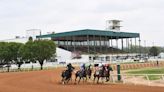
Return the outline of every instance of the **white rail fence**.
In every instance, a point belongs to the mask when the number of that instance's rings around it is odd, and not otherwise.
[[[110,78],[110,82],[108,83],[119,83],[128,84],[141,85],[156,86],[163,86],[164,88],[164,74],[120,74],[121,78],[121,82],[120,80],[119,82],[117,78],[118,74],[111,73]],[[21,68],[21,70],[19,70],[16,68],[10,68],[10,72],[17,72],[28,71],[26,72],[31,71],[35,71],[40,70],[40,67],[33,67],[33,69],[31,68]],[[43,67],[44,71],[45,70],[61,67],[65,67],[67,65],[63,64],[56,64],[56,65],[49,67],[51,66],[47,67]],[[2,73],[7,72],[7,68],[0,68],[0,73]],[[152,80],[152,78],[155,78],[155,80]]]
[[[35,71],[40,70],[40,66],[35,66],[33,67],[21,67],[19,70],[17,67],[11,68],[13,67],[10,67],[9,72],[16,72],[29,71]],[[67,65],[63,64],[56,64],[52,66],[45,66],[44,65],[43,70],[47,70],[61,67],[65,67]],[[8,71],[8,68],[6,67],[2,68],[0,68],[0,73],[3,73]]]
[[[156,86],[163,86],[164,88],[164,74],[120,74],[121,78],[121,82],[119,82],[117,78],[118,74],[111,74],[110,79],[111,79],[110,82],[115,83],[131,84],[137,85],[141,85]]]

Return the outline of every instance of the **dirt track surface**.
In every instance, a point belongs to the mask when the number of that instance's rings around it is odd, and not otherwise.
[[[103,84],[84,84],[82,83],[78,85],[71,84],[67,85],[64,85],[60,84],[60,74],[63,69],[56,69],[52,70],[40,71],[24,72],[8,73],[0,73],[0,92],[164,92],[164,87],[159,87],[141,86],[128,85],[118,84],[111,84],[107,85]]]

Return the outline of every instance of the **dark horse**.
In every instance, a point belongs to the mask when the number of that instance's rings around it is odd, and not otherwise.
[[[72,71],[74,70],[64,70],[61,75],[62,79],[61,82],[62,80],[62,84],[66,84],[67,83],[71,80],[72,76]]]
[[[86,69],[86,74],[89,79],[91,79],[92,71],[92,69],[90,67]]]
[[[110,71],[113,71],[112,67],[108,66],[102,66],[101,69],[96,70],[94,74],[94,82],[97,77],[97,83],[99,83],[99,82],[100,77],[103,83],[104,78],[106,78],[106,82],[108,82],[110,77]]]
[[[94,83],[96,78],[97,78],[97,83],[99,83],[99,79],[101,78],[103,84],[104,75],[105,71],[105,69],[103,65],[102,69],[99,69],[95,71],[94,76]]]
[[[87,76],[90,80],[92,72],[92,70],[90,68],[89,66],[89,68],[84,70],[85,71],[80,71],[80,70],[75,73],[75,84],[78,77],[79,77],[78,83],[80,83],[80,81],[82,78],[84,83],[84,77],[87,82]]]
[[[105,79],[106,77],[106,82],[108,82],[110,78],[110,71],[113,71],[112,67],[108,66],[106,66],[105,68],[104,75]]]

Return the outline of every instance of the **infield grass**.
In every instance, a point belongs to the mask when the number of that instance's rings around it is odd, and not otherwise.
[[[125,73],[132,74],[163,74],[164,76],[164,68],[145,68],[143,69],[137,69],[133,70],[129,70]],[[158,75],[148,75],[150,81],[151,80],[156,80],[161,79],[162,76]],[[145,76],[145,78],[146,78],[146,77]]]

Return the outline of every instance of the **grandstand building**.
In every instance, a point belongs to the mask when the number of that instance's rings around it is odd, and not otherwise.
[[[109,62],[114,61],[114,59],[118,58],[119,55],[126,57],[128,52],[123,49],[126,48],[130,48],[133,46],[131,45],[136,45],[140,46],[140,34],[138,33],[133,33],[116,31],[100,30],[88,29],[84,29],[82,30],[78,30],[74,31],[66,32],[52,34],[40,35],[35,37],[38,39],[47,39],[47,38],[52,40],[56,43],[57,47],[57,58],[59,63],[62,62],[74,62],[78,63],[85,62]]]

